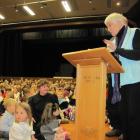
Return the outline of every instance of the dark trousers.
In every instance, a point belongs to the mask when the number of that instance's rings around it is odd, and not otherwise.
[[[121,104],[120,102],[121,115],[122,127],[122,131],[124,136],[124,140],[139,140],[140,138],[140,83],[135,83],[137,84],[133,84],[122,86],[120,90],[122,97]]]
[[[110,104],[107,108],[107,115],[110,121],[110,125],[115,129],[117,129],[121,131],[121,125],[120,110],[120,102],[114,104]]]
[[[35,138],[37,138],[37,140],[45,140],[45,139],[41,133],[40,130],[40,123],[35,123],[33,126],[33,128],[35,132]]]
[[[121,131],[121,123],[120,108],[120,102],[118,102],[114,104],[113,105],[111,101],[112,99],[113,93],[113,89],[111,81],[109,80],[108,94],[106,103],[107,117],[109,118],[111,126],[115,129],[117,129]]]

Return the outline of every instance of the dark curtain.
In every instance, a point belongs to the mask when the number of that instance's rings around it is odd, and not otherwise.
[[[1,31],[0,34],[0,76],[21,76],[22,72],[22,33],[21,35],[20,31]]]
[[[19,76],[23,76],[25,77],[30,76],[34,77],[35,76],[39,77],[68,76],[72,75],[73,77],[74,70],[69,66],[72,65],[68,63],[62,56],[63,53],[70,52],[87,49],[96,47],[100,46],[104,46],[103,42],[102,41],[104,37],[108,35],[106,33],[104,28],[98,28],[88,27],[90,28],[68,29],[56,29],[50,30],[46,29],[42,30],[34,30],[30,31],[26,30],[0,30],[0,76],[8,76],[10,77],[15,76],[15,77]]]

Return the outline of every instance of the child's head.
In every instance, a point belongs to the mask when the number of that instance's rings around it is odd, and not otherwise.
[[[31,109],[28,103],[22,102],[23,103],[19,103],[16,105],[15,114],[15,118],[16,122],[19,122],[17,123],[22,122],[29,122],[29,124],[31,124],[32,116]]]
[[[60,114],[59,109],[59,105],[56,103],[48,103],[45,107],[43,112],[42,117],[41,123],[44,124],[45,124],[54,119],[55,117],[56,119],[56,115],[57,116]]]
[[[5,99],[3,104],[6,110],[7,111],[12,114],[16,113],[15,112],[16,100],[12,98],[7,98],[9,99]]]
[[[59,99],[63,99],[64,97],[64,88],[62,87],[60,87],[56,89],[56,93]]]
[[[48,81],[44,80],[46,79],[41,79],[37,84],[38,92],[39,90],[40,95],[45,96],[47,93],[49,89],[48,86],[49,85]]]

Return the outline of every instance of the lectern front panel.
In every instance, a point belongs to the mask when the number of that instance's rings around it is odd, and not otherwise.
[[[89,65],[85,66],[77,65],[77,73],[76,97],[77,98],[76,103],[76,125],[77,139],[75,140],[104,140],[105,114],[105,106],[106,82],[105,84],[106,78],[106,67],[104,63],[102,62],[98,65]]]

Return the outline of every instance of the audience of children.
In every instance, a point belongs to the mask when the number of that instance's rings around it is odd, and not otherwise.
[[[46,104],[51,103],[59,108],[59,111],[55,111],[58,113],[59,117],[55,120],[57,120],[56,123],[58,121],[57,128],[55,134],[54,140],[63,140],[68,139],[67,136],[67,132],[65,131],[60,127],[58,127],[59,126],[60,120],[57,119],[60,118],[60,111],[64,116],[65,114],[59,107],[60,99],[58,103],[58,97],[59,95],[56,89],[61,89],[59,88],[63,87],[62,91],[63,91],[62,95],[64,95],[64,98],[67,103],[67,105],[65,108],[66,112],[69,112],[71,109],[69,97],[69,91],[70,91],[71,93],[73,89],[72,87],[75,87],[75,81],[73,80],[65,80],[61,79],[55,80],[57,79],[52,79],[48,82],[47,83],[47,79],[25,79],[21,78],[21,79],[0,80],[0,94],[1,99],[0,101],[3,108],[4,110],[0,113],[2,113],[0,117],[0,140],[1,138],[4,140],[8,140],[10,135],[10,140],[23,140],[21,139],[33,140],[35,139],[34,134],[34,132],[32,128],[32,125],[30,125],[31,119],[31,115],[33,112],[33,116],[32,120],[34,120],[33,125],[38,124],[36,126],[39,131],[36,131],[36,135],[40,135],[40,126],[41,118],[44,108]],[[69,85],[70,89],[67,93],[67,91],[65,87],[68,87]],[[44,136],[42,139],[39,136],[38,140],[43,140],[44,140]],[[61,118],[65,118],[70,119],[70,117],[65,116]],[[16,105],[16,112],[14,117],[15,107]],[[69,122],[65,120],[64,119],[63,123]],[[22,113],[21,117],[20,113]],[[35,98],[38,97],[39,95],[39,98]],[[6,128],[7,126],[7,129],[3,129]],[[30,109],[31,106],[31,111]],[[10,134],[9,132],[10,129]],[[27,136],[28,138],[25,137]]]

